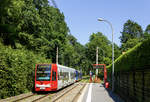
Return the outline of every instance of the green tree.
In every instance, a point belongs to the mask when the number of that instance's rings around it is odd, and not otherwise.
[[[150,38],[150,23],[146,28],[144,34],[144,39],[146,40]]]
[[[121,55],[121,51],[120,46],[119,48],[117,44],[114,44],[114,61],[116,59]]]
[[[124,24],[123,29],[122,33],[121,31],[122,36],[120,37],[122,45],[121,44],[121,49],[122,51],[126,51],[130,48],[134,47],[138,42],[142,41],[143,37],[144,36],[143,31],[141,27],[138,23],[137,23],[133,21],[129,20]]]
[[[122,44],[122,48],[121,49],[122,51],[126,51],[130,49],[131,48],[132,48],[141,41],[139,40],[141,39],[135,38],[134,39],[130,39],[125,43]]]
[[[129,39],[138,38],[139,38],[143,36],[143,31],[141,27],[138,23],[137,23],[133,21],[129,20],[124,24],[123,29],[122,33],[121,31],[122,36],[120,37],[121,41],[121,43],[126,43]]]
[[[8,45],[11,44],[13,46],[15,46],[15,42],[17,35],[17,26],[19,23],[21,15],[22,11],[21,13],[22,8],[24,5],[24,4],[23,0],[1,0],[0,3],[0,13],[1,11],[0,16],[0,37],[4,40],[2,40],[4,44]]]
[[[150,24],[146,27],[145,32],[149,34],[150,34]]]
[[[66,44],[66,37],[68,34],[69,29],[68,28],[66,23],[64,19],[64,15],[56,8],[49,6],[48,1],[49,0],[1,0],[0,2],[1,9],[0,9],[2,12],[0,16],[0,29],[2,29],[0,32],[0,37],[4,44],[8,45],[10,44],[15,48],[25,48],[29,50],[32,50],[36,52],[42,54],[47,56],[45,57],[52,59],[52,62],[55,63],[56,48],[59,47],[59,49],[63,49],[63,45]]]
[[[86,44],[86,49],[87,47],[86,53],[87,57],[92,64],[97,63],[95,62],[96,56],[96,47],[99,47],[99,63],[104,63],[108,65],[109,64],[110,64],[109,60],[107,59],[111,59],[112,55],[111,47],[111,43],[102,33],[98,32],[97,33],[93,33],[90,37],[90,41],[89,39],[90,42]]]
[[[77,43],[77,39],[72,35],[68,35],[67,38],[68,39],[70,44],[73,45],[75,45]]]

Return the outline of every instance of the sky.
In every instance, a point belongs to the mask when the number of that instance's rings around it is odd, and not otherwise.
[[[76,38],[78,42],[84,45],[89,42],[89,38],[92,33],[101,32],[110,40],[112,39],[112,32],[110,26],[110,25],[105,22],[99,22],[97,19],[101,17],[102,18],[108,20],[112,24],[114,31],[114,42],[119,46],[121,45],[119,37],[121,36],[121,33],[123,29],[123,24],[129,19],[136,22],[140,25],[141,25],[143,30],[145,30],[148,24],[150,24],[150,0],[55,0],[56,3],[61,12],[64,14],[66,23],[70,30],[72,35]]]

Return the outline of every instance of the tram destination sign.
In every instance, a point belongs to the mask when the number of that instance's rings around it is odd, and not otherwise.
[[[38,65],[38,68],[47,68],[51,65],[47,64],[42,64]]]
[[[93,68],[96,69],[103,69],[105,65],[103,64],[93,64]]]

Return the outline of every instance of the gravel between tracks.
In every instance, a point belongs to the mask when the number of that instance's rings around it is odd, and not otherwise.
[[[15,102],[15,101],[20,99],[24,97],[27,97],[33,95],[33,93],[31,92],[23,94],[16,96],[10,97],[5,99],[1,99],[0,102]]]
[[[55,101],[53,102],[73,102],[78,99],[75,98],[79,98],[77,97],[79,93],[80,94],[81,89],[86,85],[83,83],[77,83],[76,87],[71,90],[67,92],[61,97]]]

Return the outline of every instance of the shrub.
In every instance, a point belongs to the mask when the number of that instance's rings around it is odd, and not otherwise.
[[[147,68],[144,66],[150,66],[150,52],[149,54],[150,48],[150,39],[147,40],[141,43],[139,43],[134,47],[126,52],[126,53],[122,55],[118,58],[116,59],[114,63],[115,67],[115,71],[127,71],[141,69]],[[107,67],[109,70],[110,72],[112,68],[112,65],[110,65]]]
[[[4,46],[0,43],[0,78],[0,98],[4,98],[17,95],[23,93],[27,92],[32,90],[33,85],[34,73],[35,64],[38,63],[51,63],[51,60],[45,59],[46,58],[41,56],[41,55],[33,53],[32,51],[21,49],[13,49],[9,47],[6,47]]]

